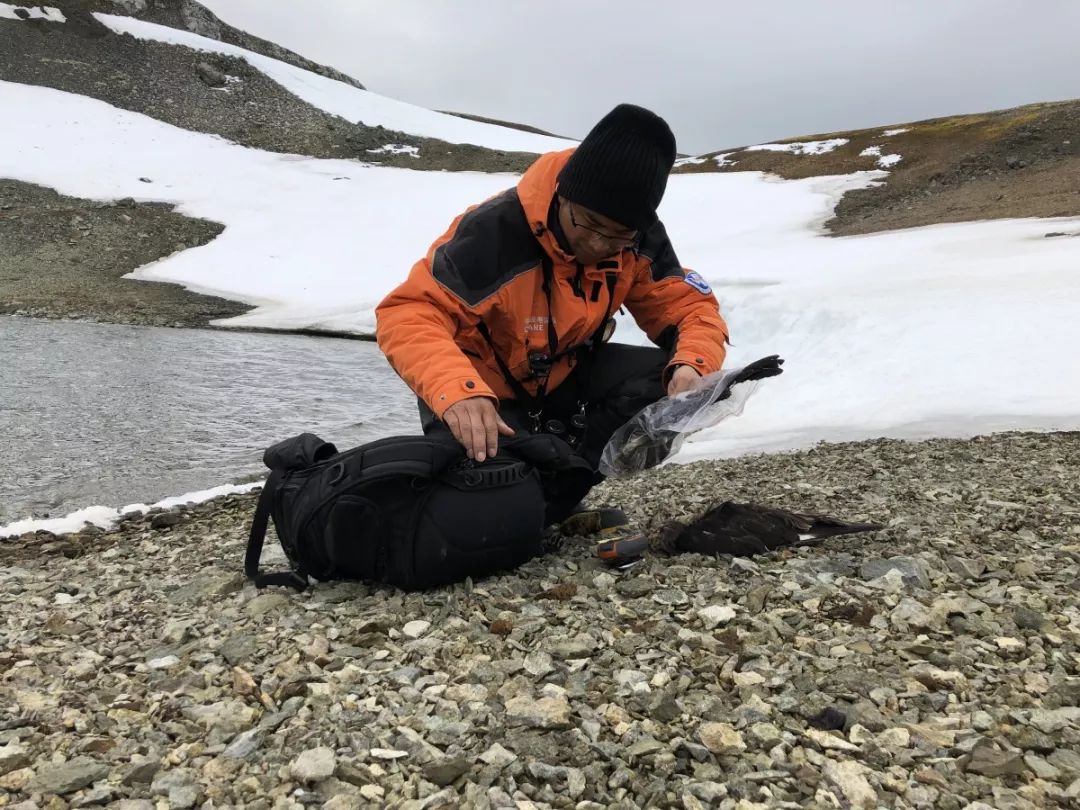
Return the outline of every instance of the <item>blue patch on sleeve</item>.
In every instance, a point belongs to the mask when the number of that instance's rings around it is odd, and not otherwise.
[[[700,274],[695,271],[691,271],[685,275],[684,281],[703,294],[709,294],[712,292],[710,286],[704,278]]]

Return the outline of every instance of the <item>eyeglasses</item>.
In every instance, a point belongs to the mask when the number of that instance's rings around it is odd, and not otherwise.
[[[633,245],[639,239],[639,235],[636,231],[630,236],[616,236],[596,229],[577,221],[574,215],[574,210],[575,206],[571,203],[569,206],[570,218],[573,225],[597,235],[612,243],[627,245]]]

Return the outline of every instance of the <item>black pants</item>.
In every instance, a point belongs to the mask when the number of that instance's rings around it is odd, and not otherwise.
[[[569,427],[571,417],[580,412],[580,403],[585,403],[586,430],[576,449],[593,470],[597,470],[603,449],[614,432],[643,408],[664,396],[662,376],[670,357],[669,351],[657,348],[608,343],[600,347],[590,362],[578,365],[564,382],[546,395],[541,423],[557,420],[564,426]],[[559,504],[549,504],[550,522],[558,522],[584,497],[592,486],[604,479],[597,471],[594,480],[587,487],[579,484],[558,496]],[[516,431],[532,432],[534,423],[525,406],[514,400],[501,400],[500,414],[504,421]],[[419,407],[423,430],[426,435],[450,429],[420,400]],[[582,369],[588,369],[588,379],[583,379]]]

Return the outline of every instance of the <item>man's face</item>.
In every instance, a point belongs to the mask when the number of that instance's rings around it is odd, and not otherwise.
[[[575,258],[584,264],[592,264],[614,255],[633,245],[638,237],[637,231],[578,204],[560,197],[560,221]]]

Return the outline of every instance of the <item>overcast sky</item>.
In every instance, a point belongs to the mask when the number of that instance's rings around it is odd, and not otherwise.
[[[466,112],[533,125],[578,139],[615,103],[629,101],[650,107],[670,121],[683,153],[698,153],[804,134],[905,122],[932,117],[1002,108],[1038,101],[1080,97],[1080,2],[1076,0],[907,0],[889,4],[849,0],[779,0],[733,4],[704,0],[659,3],[636,0],[455,0],[201,0],[226,21],[353,75],[375,92],[432,108]]]

